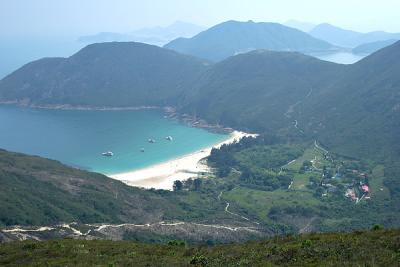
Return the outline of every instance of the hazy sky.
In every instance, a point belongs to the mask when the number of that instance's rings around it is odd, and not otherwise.
[[[360,31],[384,30],[395,32],[400,32],[400,0],[242,0],[133,0],[0,0],[0,38],[16,36],[71,35],[80,35],[105,31],[128,32],[143,27],[160,25],[165,26],[177,20],[186,21],[205,26],[210,26],[231,19],[246,21],[248,20],[282,22],[291,19],[315,23],[328,22],[340,26]]]

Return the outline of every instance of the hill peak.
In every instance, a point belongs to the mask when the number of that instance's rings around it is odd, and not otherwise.
[[[266,49],[276,51],[296,51],[305,53],[310,52],[325,51],[335,49],[331,44],[317,39],[299,30],[282,25],[278,23],[249,21],[245,22],[231,20],[216,25],[205,31],[191,38],[180,38],[173,41],[163,47],[175,50],[179,52],[214,61],[220,61],[234,55],[260,49]]]

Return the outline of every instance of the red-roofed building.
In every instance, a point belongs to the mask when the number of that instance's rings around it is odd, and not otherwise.
[[[370,189],[368,185],[365,184],[361,186],[361,188],[365,193],[369,193],[370,191]]]

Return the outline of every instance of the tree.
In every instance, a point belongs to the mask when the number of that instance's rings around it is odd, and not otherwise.
[[[305,172],[306,171],[310,170],[312,167],[312,163],[310,161],[306,160],[305,160],[302,165],[301,170]]]
[[[224,177],[228,176],[231,170],[232,169],[228,166],[223,166],[219,168],[218,167],[218,171],[217,173],[218,177]]]
[[[177,180],[175,182],[174,180],[173,189],[175,191],[181,191],[183,187],[183,183],[181,181]]]
[[[374,226],[373,224],[372,230],[375,231],[383,230],[384,228],[385,227],[379,224],[375,224]]]
[[[202,180],[199,178],[198,178],[194,180],[194,190],[196,191],[200,191],[202,183]]]

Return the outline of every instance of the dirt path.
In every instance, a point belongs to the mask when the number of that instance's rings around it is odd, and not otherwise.
[[[259,223],[251,220],[250,219],[246,217],[233,212],[229,211],[230,203],[226,201],[225,202],[226,204],[225,208],[225,212],[231,215],[239,217],[245,220],[255,224],[259,225]],[[218,196],[218,200],[222,200],[221,199],[223,192],[222,190]]]

